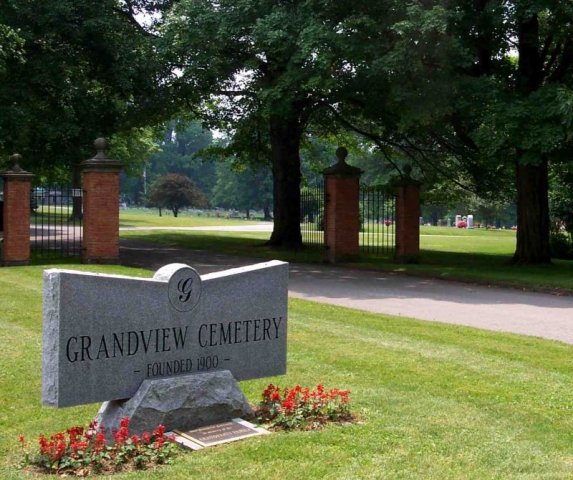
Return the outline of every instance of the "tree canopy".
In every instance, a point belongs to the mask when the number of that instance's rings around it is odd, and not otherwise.
[[[0,0],[0,154],[18,150],[37,165],[63,170],[92,153],[82,150],[98,135],[116,135],[121,152],[135,139],[141,139],[139,150],[150,152],[150,127],[169,120],[175,113],[200,118],[204,126],[226,130],[231,141],[224,150],[242,165],[272,165],[275,226],[270,244],[300,247],[301,148],[318,138],[350,130],[377,148],[376,159],[387,164],[382,175],[388,178],[392,169],[400,175],[408,162],[426,185],[441,185],[445,180],[487,199],[503,202],[516,194],[518,229],[515,263],[541,263],[549,261],[549,171],[556,189],[560,170],[570,167],[573,138],[573,0],[441,0],[403,2],[396,0],[154,0],[48,0],[40,3],[29,0]],[[156,173],[183,172],[197,155],[190,150],[178,156],[170,153],[189,148],[186,130],[174,127],[170,138],[163,138],[157,162],[182,161]],[[215,176],[210,176],[210,189],[215,185]]]
[[[397,152],[412,161],[424,176],[436,174],[485,197],[496,198],[499,192],[516,192],[518,225],[517,246],[514,258],[515,263],[543,263],[549,260],[548,165],[565,157],[571,161],[572,141],[573,50],[572,35],[573,1],[498,0],[460,1],[436,0],[405,4],[391,30],[391,40],[375,37],[376,25],[368,27],[372,33],[370,48],[357,50],[352,62],[345,99],[333,111],[333,115],[346,125],[375,142],[391,163],[389,152]]]
[[[207,206],[208,202],[203,193],[198,189],[190,178],[186,176],[178,174],[169,174],[158,178],[153,184],[150,190],[149,199],[150,204],[157,207],[171,209],[175,218],[182,208],[189,207],[203,208]]]
[[[339,33],[342,21],[351,13],[350,4],[345,2],[327,2],[316,0],[295,0],[287,2],[248,0],[199,1],[195,0],[181,0],[176,2],[166,21],[164,33],[168,44],[175,45],[174,54],[178,60],[175,64],[182,72],[177,82],[181,91],[202,92],[203,100],[209,100],[216,108],[212,121],[243,134],[237,138],[259,137],[268,140],[273,171],[274,215],[274,229],[270,244],[299,247],[302,241],[300,231],[300,146],[307,125],[322,104],[337,87],[334,72],[344,68],[337,48],[344,36]]]
[[[151,12],[166,6],[159,2],[119,2],[115,0],[48,0],[40,2],[29,0],[0,0],[0,103],[0,152],[4,156],[18,150],[35,173],[69,172],[69,166],[78,163],[92,154],[91,145],[96,137],[130,132],[133,128],[153,124],[170,108],[170,102],[163,98],[159,78],[163,75],[162,66],[158,59],[152,34],[137,23],[135,15],[141,7]]]

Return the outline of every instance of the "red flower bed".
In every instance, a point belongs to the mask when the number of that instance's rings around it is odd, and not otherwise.
[[[141,436],[129,434],[129,418],[122,418],[119,430],[113,430],[113,443],[108,444],[104,429],[98,426],[96,421],[92,422],[87,429],[81,426],[72,427],[64,432],[59,432],[49,437],[41,435],[38,440],[39,450],[32,453],[28,452],[25,438],[21,435],[19,439],[25,456],[23,463],[27,466],[35,467],[42,472],[66,475],[87,476],[93,473],[109,473],[136,468],[142,469],[154,465],[166,463],[177,453],[177,447],[172,438],[165,435],[165,426],[159,425],[152,433],[146,432]]]
[[[326,391],[323,385],[317,385],[316,389],[312,390],[297,385],[292,388],[282,389],[270,383],[263,393],[262,400],[254,412],[260,422],[268,424],[271,428],[294,429],[312,429],[321,427],[325,423],[331,421],[349,421],[353,419],[350,410],[349,390],[333,389]]]

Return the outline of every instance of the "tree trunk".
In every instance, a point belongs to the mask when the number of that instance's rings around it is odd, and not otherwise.
[[[270,208],[268,204],[267,204],[263,206],[263,211],[264,215],[263,220],[266,221],[271,221],[272,219],[271,213],[270,212]]]
[[[179,217],[178,216],[179,209],[175,207],[176,208],[172,208],[172,211],[175,218]]]
[[[516,162],[517,214],[517,240],[516,249],[512,262],[516,264],[537,264],[550,263],[549,234],[548,181],[548,163],[547,158],[541,158],[538,164],[529,163],[525,164],[521,162],[524,152],[518,150]],[[539,48],[539,21],[537,15],[525,10],[518,12],[518,45],[519,53],[517,83],[517,90],[522,96],[527,97],[539,89],[543,79],[543,65]]]
[[[293,112],[288,116],[272,116],[270,120],[270,134],[272,153],[273,172],[274,216],[274,228],[268,244],[294,249],[302,247],[302,239],[300,227],[300,182],[301,178],[299,150],[302,133],[298,114]]]
[[[246,219],[249,220],[250,220],[251,216],[250,218],[250,208],[246,208],[245,211],[246,215]]]
[[[517,239],[516,250],[512,262],[518,264],[535,264],[550,263],[549,234],[548,182],[548,163],[545,158],[539,165],[517,163],[516,172],[518,198],[517,203]]]

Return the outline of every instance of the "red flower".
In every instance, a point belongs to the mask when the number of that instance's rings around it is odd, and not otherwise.
[[[165,429],[164,425],[161,424],[154,430],[153,435],[156,436],[163,437],[164,433],[165,433]]]
[[[290,413],[294,408],[294,403],[292,400],[288,400],[283,401],[282,406],[285,409],[286,413]]]
[[[97,433],[95,437],[95,441],[94,450],[99,453],[100,452],[105,448],[106,444],[106,439],[104,433],[100,431],[100,432]]]

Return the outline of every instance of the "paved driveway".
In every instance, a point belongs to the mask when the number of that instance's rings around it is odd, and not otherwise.
[[[573,344],[573,296],[557,296],[548,294],[524,292],[519,290],[488,287],[447,281],[320,265],[290,264],[289,296],[369,311],[475,327],[537,336],[558,340]],[[196,250],[163,247],[136,240],[121,240],[121,258],[123,264],[156,270],[164,264],[176,262],[187,263],[203,274],[210,272],[263,261],[263,259],[236,257]]]

